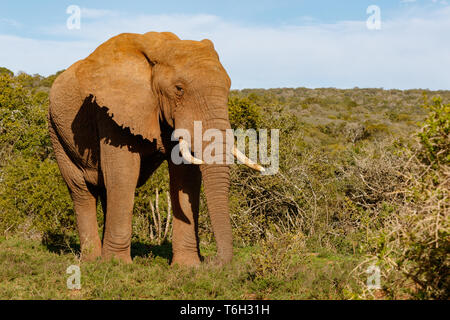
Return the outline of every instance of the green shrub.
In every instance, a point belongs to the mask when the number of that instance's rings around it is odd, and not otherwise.
[[[32,93],[24,87],[22,82],[18,79],[7,76],[0,76],[0,148],[3,150],[9,150],[13,153],[31,157],[37,157],[43,160],[48,157],[51,151],[50,142],[47,127],[48,94],[45,92],[40,92]]]
[[[75,230],[75,218],[72,207],[72,202],[70,198],[65,184],[61,177],[58,166],[53,160],[49,159],[41,160],[37,158],[19,156],[2,168],[2,180],[0,186],[0,207],[2,211],[0,222],[0,230],[4,231],[7,230],[12,231],[26,228],[29,230],[20,230],[25,232],[47,234],[53,233],[62,234],[67,231]]]
[[[305,251],[305,236],[300,233],[293,234],[287,233],[279,234],[275,235],[269,232],[268,232],[265,238],[260,243],[260,250],[256,252],[252,255],[252,266],[254,270],[255,277],[261,279],[271,279],[275,278],[282,279],[285,281],[289,279],[289,277],[294,275],[292,269],[299,260],[304,257]]]
[[[371,233],[372,243],[378,262],[382,268],[385,275],[384,291],[394,298],[403,297],[448,299],[450,290],[450,280],[447,273],[450,268],[450,258],[448,253],[450,249],[450,217],[449,194],[450,168],[448,158],[449,105],[443,105],[440,98],[435,98],[432,105],[426,104],[430,112],[419,133],[420,144],[398,149],[397,153],[401,161],[396,166],[396,174],[391,174],[391,178],[385,180],[391,182],[392,190],[387,189],[382,185],[376,185],[368,178],[370,190],[378,191],[390,209],[387,214],[382,218],[377,230]]]
[[[14,77],[7,73],[0,76],[0,207],[2,211],[0,218],[0,229],[1,233],[19,231],[44,234],[62,233],[74,230],[75,226],[72,204],[66,187],[53,156],[47,127],[48,91],[32,90],[27,86],[42,78],[38,76],[32,77],[24,74]]]
[[[14,73],[10,70],[6,68],[2,67],[0,67],[0,75],[6,75],[10,77],[13,77],[14,75]]]
[[[261,116],[258,106],[248,98],[241,98],[237,96],[231,95],[228,102],[229,117],[231,124],[232,128],[237,129],[237,128],[248,129],[252,128],[255,129],[259,127],[260,120]]]
[[[419,135],[423,150],[420,155],[427,163],[433,163],[435,167],[441,164],[446,165],[450,164],[450,104],[442,104],[442,98],[438,97],[432,99],[432,103],[429,102],[425,95],[425,102],[423,107],[430,111],[423,125]]]

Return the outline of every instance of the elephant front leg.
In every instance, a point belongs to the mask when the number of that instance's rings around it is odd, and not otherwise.
[[[102,168],[106,192],[106,205],[105,226],[102,251],[102,259],[108,259],[115,257],[128,263],[132,262],[130,253],[132,230],[132,213],[134,202],[134,195],[139,175],[140,162],[140,158],[138,154],[130,152],[124,148],[117,147],[117,150],[111,150],[116,147],[110,146],[104,146],[104,149],[109,149],[110,153],[103,150]]]
[[[173,254],[172,264],[189,265],[200,265],[200,260],[198,229],[199,201],[200,196],[201,174],[198,166],[181,164],[182,165],[175,165],[169,161],[170,187],[171,200],[173,209],[173,215],[174,215],[172,240]]]

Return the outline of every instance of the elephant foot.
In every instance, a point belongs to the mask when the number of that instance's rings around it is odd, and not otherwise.
[[[101,257],[103,261],[108,261],[114,259],[116,259],[125,263],[128,264],[132,263],[132,261],[131,256],[129,251],[123,252],[115,252],[104,250],[103,249]]]
[[[82,247],[80,257],[82,262],[91,262],[96,260],[101,257],[101,247],[90,247],[86,248],[86,246],[84,247]]]
[[[95,261],[100,258],[101,258],[101,254],[87,254],[81,253],[81,261],[84,262],[90,262]]]
[[[201,263],[200,257],[197,255],[191,255],[175,254],[172,260],[171,265],[177,264],[183,266],[199,266]]]
[[[214,266],[221,267],[225,265],[230,263],[232,259],[231,258],[227,259],[225,259],[219,256],[209,256],[204,258],[204,263],[206,263],[208,265]]]

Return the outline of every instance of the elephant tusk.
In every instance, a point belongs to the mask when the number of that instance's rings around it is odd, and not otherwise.
[[[265,172],[265,169],[260,165],[254,162],[247,157],[242,152],[238,150],[236,146],[235,145],[232,151],[233,154],[236,158],[238,160],[247,166],[257,171],[261,172]]]
[[[201,160],[192,156],[191,152],[190,152],[188,143],[184,140],[181,137],[179,140],[179,146],[182,157],[189,163],[197,165],[203,164],[205,163]]]

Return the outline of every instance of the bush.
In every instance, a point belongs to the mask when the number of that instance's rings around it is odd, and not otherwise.
[[[266,279],[277,278],[282,279],[285,281],[291,276],[296,275],[292,270],[299,258],[303,258],[305,253],[305,236],[300,233],[291,234],[289,233],[278,234],[276,231],[275,235],[269,231],[260,243],[260,250],[252,255],[252,265],[254,270],[254,274],[257,279]]]
[[[61,177],[59,170],[52,153],[47,127],[48,91],[34,90],[25,87],[33,81],[42,77],[32,77],[24,74],[14,77],[8,73],[3,73],[0,77],[0,193],[0,206],[2,210],[0,218],[0,229],[2,233],[19,231],[30,235],[61,234],[74,230],[75,224],[71,201],[65,184]]]
[[[419,135],[422,146],[423,147],[420,156],[426,163],[433,164],[434,168],[440,165],[446,165],[450,164],[450,104],[443,104],[440,97],[433,98],[432,103],[430,104],[425,94],[425,102],[423,107],[429,111],[429,115],[423,124]]]
[[[257,105],[247,98],[241,98],[237,96],[230,96],[228,103],[229,117],[233,129],[241,128],[243,129],[247,129],[251,128],[256,129],[259,127],[260,119],[261,118],[259,109]]]
[[[450,291],[450,280],[447,273],[450,268],[450,209],[449,201],[450,179],[450,104],[442,104],[442,98],[435,98],[430,106],[425,98],[425,105],[430,111],[419,133],[421,145],[410,158],[411,167],[413,170],[408,173],[405,194],[405,201],[399,213],[399,220],[394,226],[393,241],[398,243],[402,249],[398,258],[398,266],[408,280],[412,280],[417,287],[413,294],[420,298],[427,298],[448,299]]]
[[[75,218],[72,207],[72,202],[70,198],[65,184],[61,177],[57,164],[50,159],[41,160],[37,158],[19,156],[2,168],[2,180],[0,186],[0,206],[2,209],[2,214],[0,222],[0,230],[7,230],[11,231],[18,230],[30,234],[36,233],[45,234],[62,234],[75,230]]]
[[[384,290],[392,297],[405,297],[448,299],[450,290],[450,280],[447,273],[450,268],[450,259],[448,253],[450,249],[450,210],[449,206],[450,170],[448,159],[448,135],[450,115],[448,105],[443,105],[440,98],[435,98],[433,105],[426,105],[431,110],[418,135],[420,140],[420,145],[400,149],[398,153],[401,160],[396,169],[396,174],[390,174],[393,178],[383,180],[390,182],[391,190],[379,185],[375,185],[372,179],[369,183],[370,190],[379,191],[384,190],[383,194],[391,197],[383,196],[384,201],[391,208],[389,214],[382,218],[381,223],[371,237],[375,255],[385,272],[385,283]]]
[[[14,73],[10,70],[6,68],[2,67],[0,67],[0,75],[6,75],[10,77],[13,77],[14,75]]]

